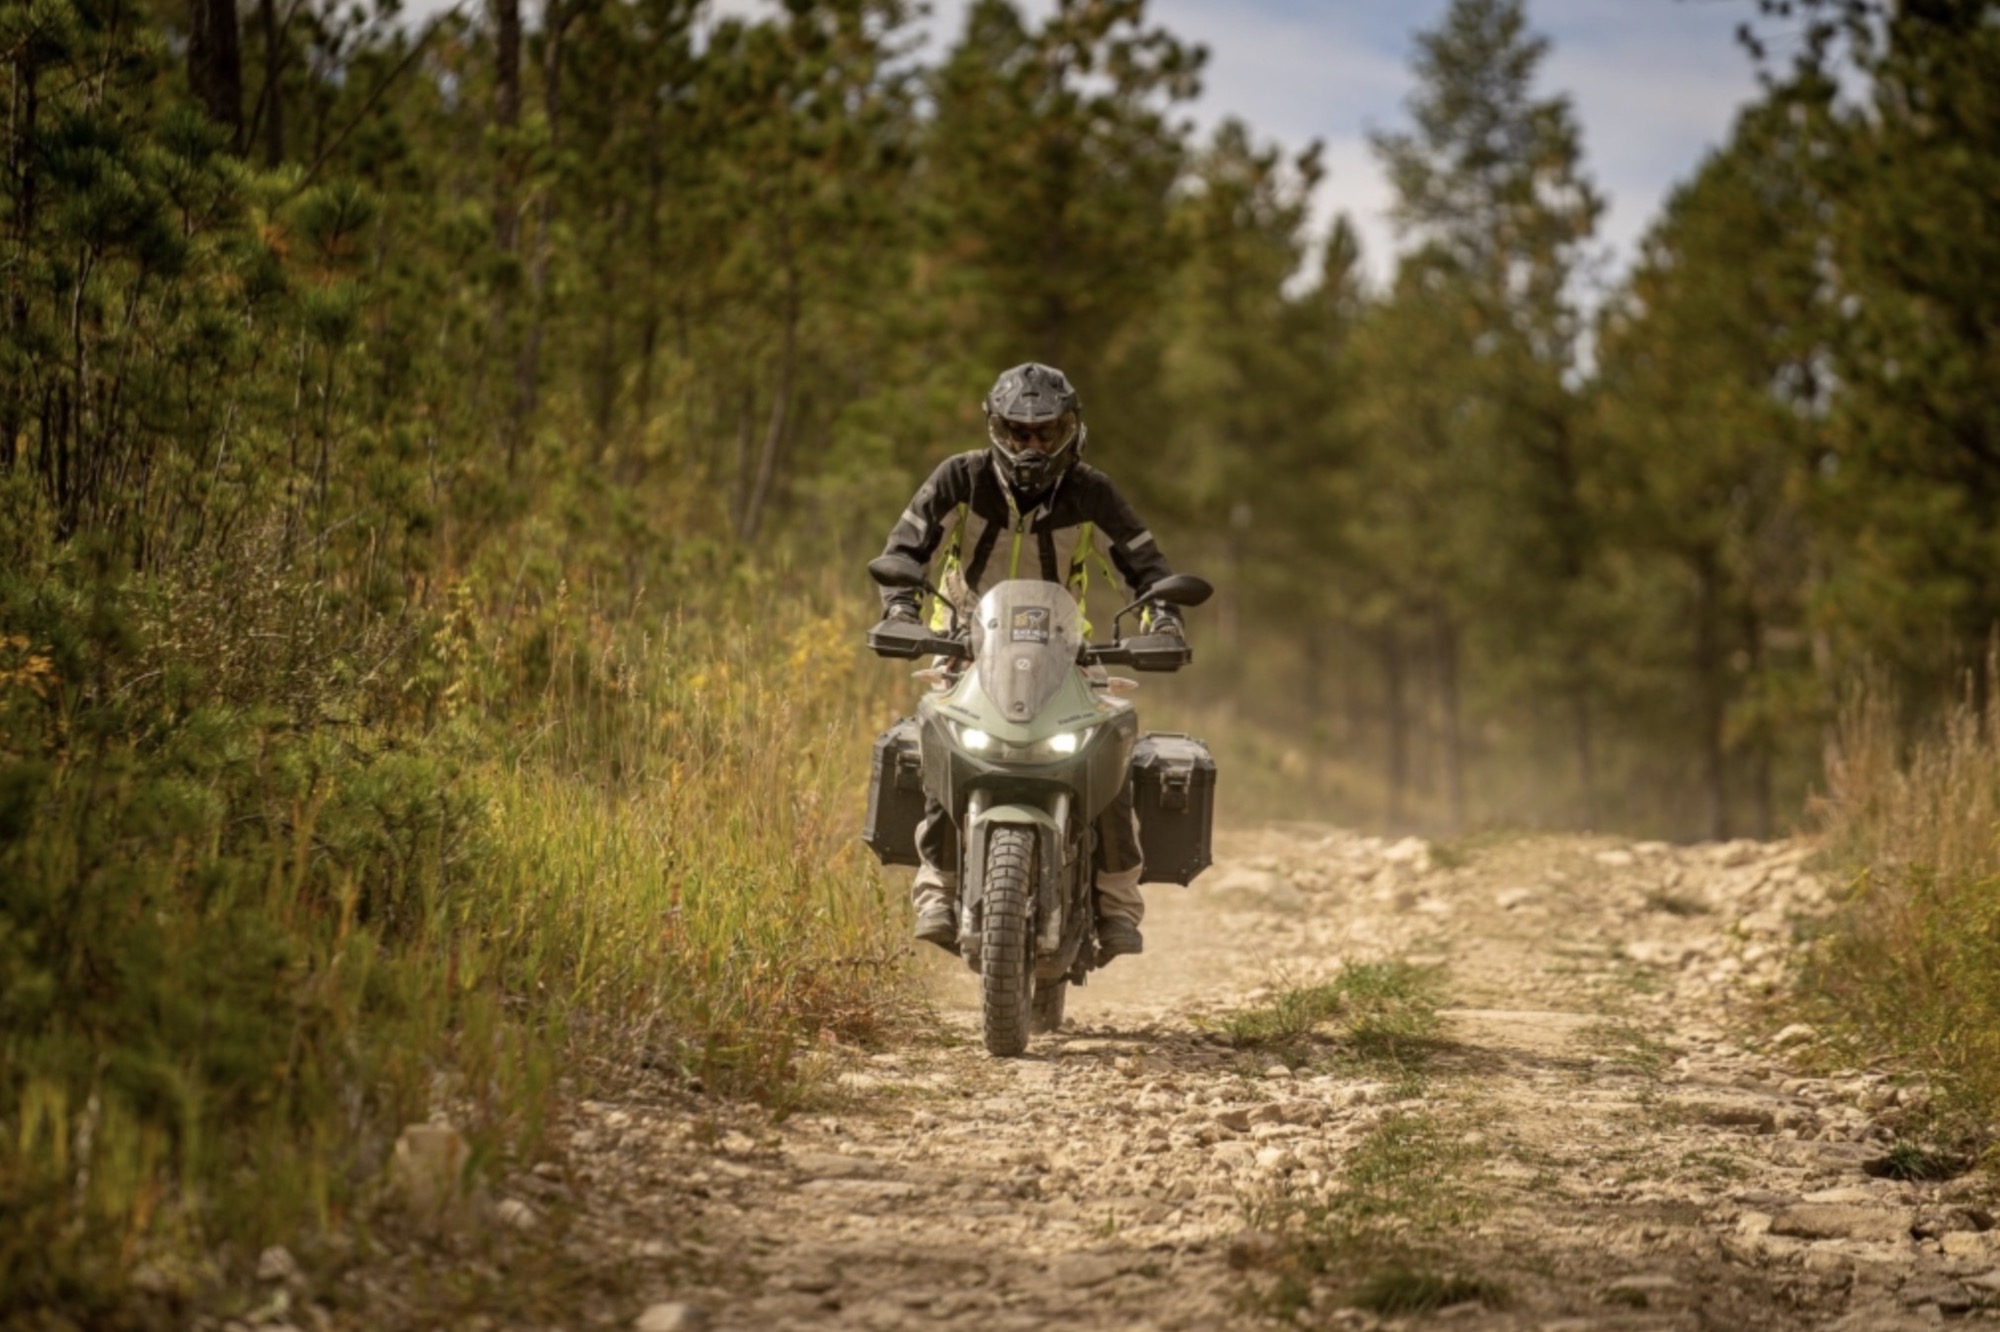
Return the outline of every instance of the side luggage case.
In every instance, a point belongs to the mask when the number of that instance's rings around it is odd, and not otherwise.
[[[1144,862],[1142,882],[1187,885],[1212,863],[1212,834],[1216,765],[1204,742],[1180,733],[1147,733],[1137,741],[1130,766]]]
[[[879,736],[873,747],[871,782],[862,839],[884,865],[919,866],[915,834],[924,814],[919,726],[914,716],[899,719]]]

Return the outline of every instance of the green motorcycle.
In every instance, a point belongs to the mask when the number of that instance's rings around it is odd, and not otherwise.
[[[953,614],[951,632],[940,635],[916,623],[885,621],[869,632],[869,648],[888,658],[940,657],[944,664],[920,674],[932,682],[911,724],[917,752],[902,759],[920,770],[922,792],[951,812],[959,832],[959,942],[961,955],[981,979],[984,1045],[998,1057],[1022,1054],[1032,1031],[1054,1031],[1061,1023],[1067,987],[1099,964],[1091,893],[1096,821],[1130,778],[1140,737],[1136,712],[1123,693],[1133,685],[1092,668],[1123,664],[1139,671],[1175,671],[1192,661],[1192,651],[1180,635],[1118,636],[1125,617],[1153,603],[1194,607],[1212,595],[1210,583],[1189,574],[1163,578],[1114,619],[1112,643],[1087,644],[1079,604],[1062,585],[1040,580],[1009,580],[991,587],[965,625]],[[883,587],[935,592],[914,560],[886,555],[869,564],[870,576]],[[879,846],[884,861],[914,864]]]

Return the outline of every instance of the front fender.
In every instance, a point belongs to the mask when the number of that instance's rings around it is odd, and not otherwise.
[[[1007,804],[984,808],[972,813],[968,820],[969,830],[990,823],[998,824],[1033,825],[1060,834],[1063,830],[1062,823],[1055,813],[1036,806],[1019,804]]]
[[[1064,920],[1062,901],[1063,850],[1070,810],[1070,797],[1066,792],[1053,795],[1051,809],[1033,804],[1016,803],[985,805],[982,792],[975,792],[961,840],[964,868],[963,880],[969,901],[983,902],[986,855],[992,830],[1009,826],[1035,829],[1040,855],[1035,887],[1035,928],[1037,956],[1046,957],[1060,946]]]

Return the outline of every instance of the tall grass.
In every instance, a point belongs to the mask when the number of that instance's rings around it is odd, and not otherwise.
[[[2000,1121],[2000,717],[1999,672],[1989,669],[1985,699],[1967,696],[1913,742],[1900,722],[1889,690],[1876,683],[1856,689],[1841,710],[1828,765],[1828,795],[1819,812],[1828,857],[1848,878],[1834,927],[1819,943],[1810,972],[1811,991],[1874,1046],[1904,1057],[1939,1080],[1975,1132],[1991,1137]]]
[[[293,603],[260,609],[228,586],[66,580],[59,570],[0,586],[0,1202],[0,1310],[63,1308],[90,1321],[116,1306],[130,1270],[149,1254],[230,1245],[237,1255],[373,1207],[396,1131],[408,1121],[448,1113],[489,1170],[535,1157],[556,1097],[602,1067],[662,1067],[692,1084],[785,1107],[800,1091],[796,1050],[823,1035],[864,1039],[888,1020],[900,991],[903,924],[857,839],[870,739],[894,682],[860,653],[854,589],[815,577],[759,573],[690,584],[682,598],[574,596],[561,576],[504,581],[471,573],[440,589],[435,612],[400,629],[346,640]]]

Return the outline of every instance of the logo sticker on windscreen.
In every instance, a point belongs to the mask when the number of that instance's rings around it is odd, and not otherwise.
[[[1050,611],[1045,607],[1016,608],[1012,613],[1009,641],[1016,643],[1023,642],[1045,644],[1050,641]]]

